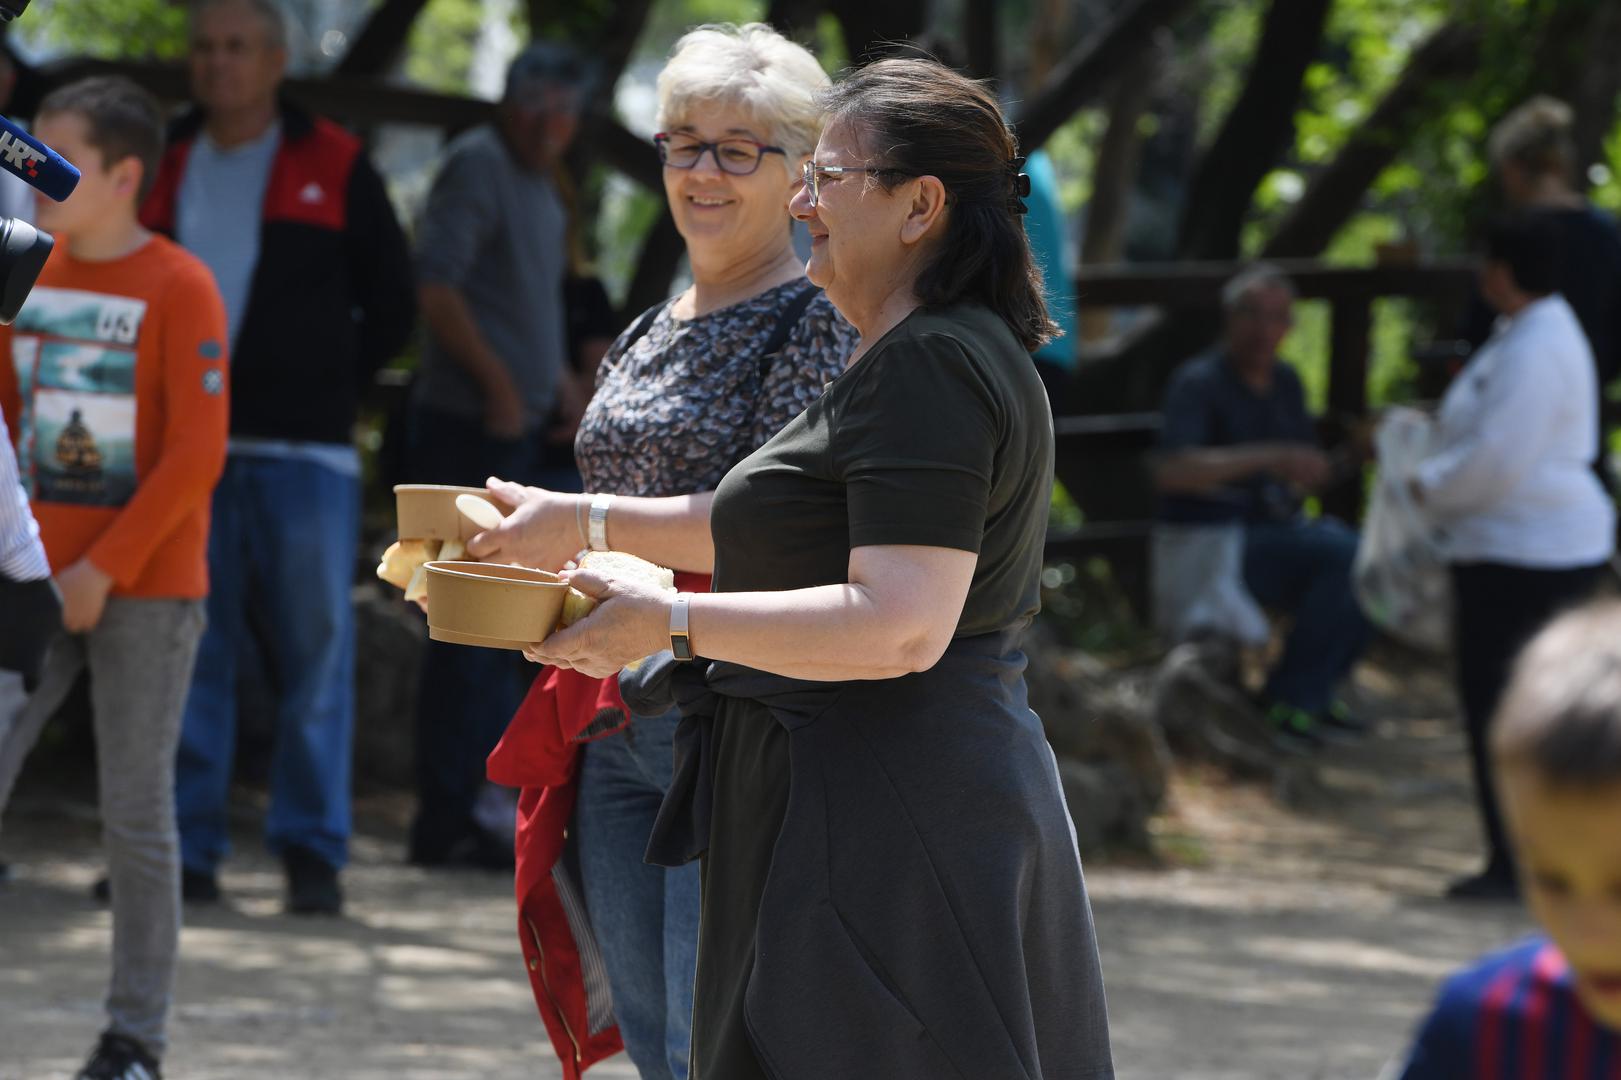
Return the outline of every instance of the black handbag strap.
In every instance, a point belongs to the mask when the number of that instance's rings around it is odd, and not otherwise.
[[[624,352],[628,352],[650,329],[653,323],[669,301],[665,300],[655,304],[642,313],[631,326],[625,340]]]
[[[820,290],[815,285],[807,285],[780,312],[777,322],[760,355],[759,366],[760,381],[762,385],[773,362],[786,346],[789,339]]]
[[[820,291],[818,287],[807,284],[781,311],[759,357],[759,380],[761,387],[773,362],[786,346],[793,332]],[[668,301],[661,301],[643,312],[632,325],[626,336],[623,351],[627,352],[648,332],[660,313],[668,306]]]

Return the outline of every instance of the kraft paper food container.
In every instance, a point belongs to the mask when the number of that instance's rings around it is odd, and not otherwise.
[[[457,496],[466,494],[483,498],[488,495],[484,488],[442,485],[403,484],[395,486],[398,537],[405,539],[444,540],[466,540],[482,530],[457,510],[455,503]]]
[[[474,562],[436,561],[426,564],[429,635],[432,639],[450,643],[517,650],[547,637],[558,624],[568,587],[556,574],[527,568]]]

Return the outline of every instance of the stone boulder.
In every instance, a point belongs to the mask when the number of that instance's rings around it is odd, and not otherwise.
[[[1172,757],[1154,718],[1144,676],[1110,670],[1085,654],[1064,645],[1053,628],[1038,619],[1023,644],[1031,662],[1026,674],[1031,708],[1040,716],[1059,762],[1059,772],[1083,854],[1107,850],[1150,851],[1149,820],[1163,807]]]
[[[419,671],[427,635],[426,623],[415,608],[404,603],[397,590],[383,589],[369,582],[355,586],[352,594],[356,621],[356,708],[354,746],[354,775],[394,789],[414,789],[415,717]]]

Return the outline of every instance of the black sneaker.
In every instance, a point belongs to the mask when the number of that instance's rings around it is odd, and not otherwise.
[[[343,899],[336,868],[308,849],[296,846],[287,848],[283,854],[288,884],[287,912],[291,914],[306,915],[338,915],[342,913]]]
[[[97,1046],[82,1069],[76,1075],[75,1080],[161,1080],[162,1075],[158,1061],[137,1042],[124,1036],[109,1032],[103,1033]]]
[[[217,876],[212,873],[197,871],[182,867],[181,874],[181,887],[182,899],[187,902],[202,903],[217,903],[222,899],[222,895]],[[95,899],[103,903],[110,902],[111,889],[109,877],[103,876],[96,881],[92,888],[92,894]]]
[[[408,848],[407,864],[424,868],[468,868],[496,871],[512,871],[515,865],[514,847],[511,838],[498,836],[487,830],[473,826],[452,843],[429,845],[414,837]]]

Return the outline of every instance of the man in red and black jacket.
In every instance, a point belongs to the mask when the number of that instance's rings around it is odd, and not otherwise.
[[[290,911],[337,913],[342,904],[337,875],[348,855],[355,634],[349,596],[359,527],[361,471],[352,436],[358,405],[376,370],[404,346],[414,326],[414,284],[407,245],[381,180],[356,136],[279,99],[287,58],[285,26],[274,0],[205,0],[193,8],[189,70],[198,107],[178,121],[142,217],[148,227],[172,236],[208,264],[218,281],[229,319],[232,392],[229,457],[213,502],[208,621],[185,714],[177,770],[177,808],[182,840],[183,891],[190,900],[218,898],[218,866],[227,849],[226,808],[234,746],[237,659],[262,642],[265,668],[278,694],[267,839],[287,868]]]

